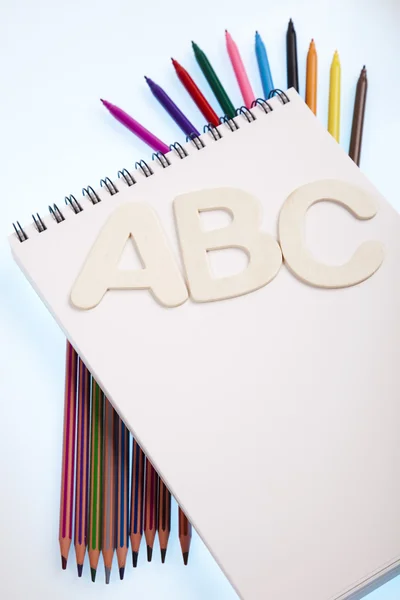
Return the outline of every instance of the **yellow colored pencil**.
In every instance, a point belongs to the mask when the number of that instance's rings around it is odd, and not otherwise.
[[[339,143],[340,139],[340,108],[341,86],[341,67],[338,53],[336,50],[331,64],[330,75],[329,105],[328,120],[328,131]]]

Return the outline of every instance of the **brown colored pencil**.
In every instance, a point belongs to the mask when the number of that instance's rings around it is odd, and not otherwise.
[[[131,496],[131,511],[130,534],[132,553],[133,567],[137,566],[138,557],[143,531],[144,509],[144,485],[145,463],[145,456],[135,439],[133,439],[132,450],[132,473]]]
[[[171,493],[160,477],[159,484],[159,503],[158,526],[158,535],[159,539],[162,563],[164,563],[171,529]]]
[[[364,65],[359,77],[357,84],[353,116],[349,155],[355,163],[359,166],[360,162],[361,151],[363,131],[365,112],[366,101],[368,84],[366,67]]]
[[[318,62],[316,49],[314,39],[312,39],[310,44],[309,49],[307,56],[306,81],[306,103],[315,115],[317,112],[317,62]]]
[[[179,506],[179,537],[184,563],[186,565],[188,564],[188,560],[191,542],[192,532],[192,526],[184,513]]]
[[[111,569],[116,546],[116,507],[117,491],[116,486],[117,482],[116,477],[116,454],[117,416],[113,408],[107,398],[105,398],[104,425],[104,459],[103,466],[104,470],[103,483],[103,524],[102,551],[105,569],[105,573],[106,585],[110,582]]]
[[[147,547],[147,557],[149,562],[151,561],[155,537],[157,529],[158,505],[158,497],[159,477],[157,473],[148,458],[146,456],[145,490],[145,500],[144,523],[144,531]]]
[[[63,442],[62,471],[60,509],[59,540],[62,563],[62,568],[66,569],[68,556],[72,540],[73,514],[74,484],[75,450],[76,422],[77,367],[78,361],[78,356],[71,344],[67,340],[66,347],[65,393],[64,409]]]
[[[81,578],[87,545],[89,493],[89,451],[90,429],[90,407],[91,377],[89,372],[81,359],[78,359],[79,380],[78,387],[78,407],[77,430],[76,465],[76,485],[75,508],[75,549],[78,573]]]

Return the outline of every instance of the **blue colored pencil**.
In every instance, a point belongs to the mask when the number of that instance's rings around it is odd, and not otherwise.
[[[255,38],[255,48],[258,64],[263,89],[264,97],[267,99],[270,93],[274,88],[272,77],[265,45],[260,35],[257,30]]]

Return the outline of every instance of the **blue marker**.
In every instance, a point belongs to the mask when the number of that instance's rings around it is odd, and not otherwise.
[[[260,35],[257,30],[255,40],[255,47],[259,70],[262,83],[263,91],[265,99],[268,99],[269,94],[274,88],[272,77],[267,54],[265,46],[263,41]]]

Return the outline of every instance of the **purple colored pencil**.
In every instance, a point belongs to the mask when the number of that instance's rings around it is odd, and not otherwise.
[[[169,147],[137,121],[120,108],[105,100],[100,99],[104,106],[108,109],[112,116],[153,149],[154,150],[165,154],[169,151]]]
[[[200,135],[199,131],[192,124],[178,107],[161,87],[149,78],[145,77],[147,83],[151,91],[155,97],[172,118],[184,133],[188,136],[193,134]]]

